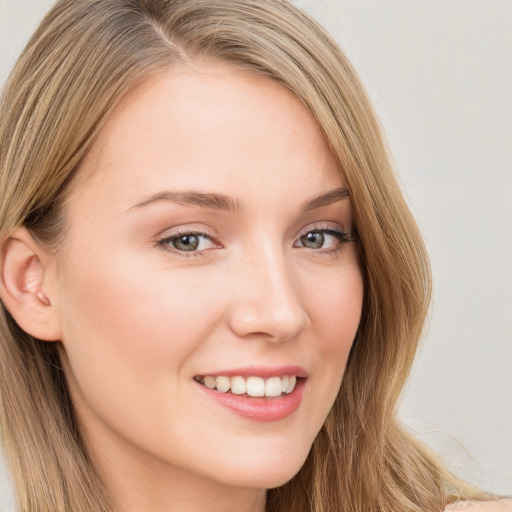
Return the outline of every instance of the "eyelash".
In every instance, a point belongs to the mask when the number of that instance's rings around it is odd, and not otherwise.
[[[351,233],[346,231],[340,226],[336,228],[331,225],[320,225],[308,229],[301,234],[297,239],[298,241],[308,234],[319,233],[331,236],[337,239],[337,244],[332,249],[311,249],[315,255],[333,255],[343,248],[344,244],[354,241],[354,237]]]
[[[180,230],[175,232],[170,236],[166,236],[165,238],[158,240],[158,246],[162,247],[163,249],[173,253],[178,254],[183,257],[189,258],[196,257],[202,257],[206,256],[206,250],[200,251],[195,250],[193,251],[183,251],[176,248],[171,245],[171,241],[187,236],[193,236],[197,237],[206,238],[212,241],[212,243],[220,245],[213,235],[204,232],[191,230]]]
[[[170,236],[158,240],[157,244],[165,250],[179,255],[186,258],[195,257],[205,257],[208,249],[187,251],[180,250],[172,246],[172,241],[187,236],[192,237],[205,238],[209,240],[214,244],[220,245],[213,235],[208,233],[191,230],[181,230],[174,233]],[[308,234],[322,234],[332,236],[337,239],[338,242],[334,248],[328,249],[310,249],[315,253],[319,253],[323,255],[330,255],[335,253],[341,249],[344,244],[354,241],[354,237],[351,233],[344,230],[341,226],[337,229],[330,225],[326,226],[315,226],[302,232],[296,239],[299,241]],[[299,247],[308,248],[302,245]]]

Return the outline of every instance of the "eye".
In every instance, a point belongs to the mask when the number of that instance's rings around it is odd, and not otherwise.
[[[211,238],[207,235],[202,233],[189,232],[187,233],[180,233],[166,238],[159,241],[159,245],[168,247],[180,252],[197,252],[209,249],[215,247],[215,245]]]
[[[328,229],[317,229],[306,232],[299,238],[295,244],[295,247],[302,247],[314,250],[319,250],[323,249],[329,251],[334,251],[339,248],[344,243],[351,241],[351,238],[349,234],[341,230],[337,230],[330,228]]]
[[[324,233],[320,232],[310,232],[302,236],[299,240],[303,246],[313,249],[318,249],[322,248],[325,242],[327,237],[330,236]]]

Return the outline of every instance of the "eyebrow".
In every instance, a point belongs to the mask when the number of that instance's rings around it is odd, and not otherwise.
[[[175,191],[163,191],[155,194],[129,208],[128,211],[137,208],[141,208],[159,202],[171,202],[187,206],[196,206],[218,210],[237,213],[242,211],[242,206],[239,201],[223,194],[207,193],[188,191],[179,192]],[[313,210],[333,203],[345,198],[349,197],[349,190],[343,187],[340,187],[318,196],[304,203],[300,208],[302,212],[308,212]]]
[[[302,212],[308,212],[321,207],[326,206],[348,197],[350,196],[348,189],[341,187],[332,190],[304,203],[301,207]]]
[[[219,194],[195,192],[195,191],[178,192],[172,191],[166,191],[155,194],[128,209],[139,208],[155,203],[162,202],[173,202],[181,205],[192,206],[197,206],[217,210],[221,210],[231,212],[240,212],[242,208],[240,202],[225,195]]]

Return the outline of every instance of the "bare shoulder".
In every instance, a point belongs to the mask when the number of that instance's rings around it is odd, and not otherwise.
[[[463,511],[472,512],[512,512],[512,500],[506,499],[501,500],[484,502],[480,501],[465,502],[461,502],[450,506],[445,509],[445,512],[465,512]]]

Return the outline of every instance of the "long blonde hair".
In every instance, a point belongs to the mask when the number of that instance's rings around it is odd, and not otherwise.
[[[423,242],[397,183],[380,127],[358,77],[340,49],[322,27],[287,0],[60,0],[47,15],[25,49],[9,79],[0,104],[0,234],[4,240],[15,227],[25,225],[39,242],[56,251],[66,227],[61,208],[66,188],[105,121],[124,95],[149,76],[173,65],[206,59],[223,61],[274,80],[291,91],[316,120],[337,160],[351,194],[365,284],[363,315],[338,398],[302,469],[288,484],[268,492],[268,512],[378,512],[438,512],[464,492],[458,482],[445,471],[432,454],[412,438],[395,419],[397,402],[413,360],[430,299],[430,270]],[[2,442],[14,481],[20,510],[29,512],[112,511],[109,498],[86,452],[54,344],[41,342],[23,332],[2,305],[0,323],[0,409]]]

